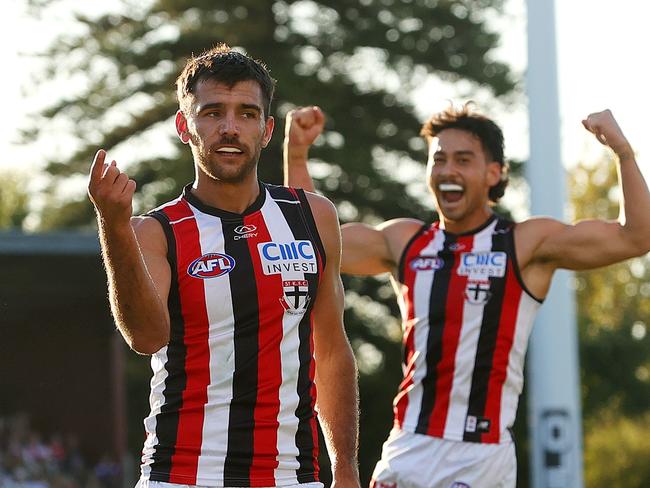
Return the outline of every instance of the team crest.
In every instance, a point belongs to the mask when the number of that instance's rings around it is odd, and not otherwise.
[[[490,281],[473,281],[468,281],[465,291],[464,295],[466,301],[474,305],[483,305],[488,302],[491,296],[490,287]]]
[[[305,280],[285,280],[283,283],[284,295],[280,299],[281,304],[287,313],[297,315],[302,315],[306,312],[310,299],[308,292],[308,282]]]

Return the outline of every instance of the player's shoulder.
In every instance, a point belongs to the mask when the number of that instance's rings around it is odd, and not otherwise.
[[[332,201],[326,197],[309,191],[304,191],[307,200],[314,216],[323,215],[323,218],[330,219],[337,219],[338,217],[336,208]]]
[[[420,230],[425,224],[420,220],[412,218],[396,218],[384,222],[377,226],[378,230],[385,232],[414,232]]]
[[[139,216],[135,216],[131,218],[131,225],[134,231],[140,245],[148,248],[153,247],[166,248],[166,236],[161,222],[150,215],[143,215]]]

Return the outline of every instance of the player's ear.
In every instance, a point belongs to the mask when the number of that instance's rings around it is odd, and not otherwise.
[[[492,187],[500,182],[502,178],[502,174],[503,168],[500,162],[492,161],[487,163],[487,180],[488,186]]]
[[[179,138],[183,144],[188,144],[191,140],[188,128],[187,120],[181,110],[178,110],[176,114],[175,123],[177,133]]]
[[[262,139],[262,147],[266,147],[270,141],[271,139],[274,127],[274,117],[270,116],[266,118],[264,131],[264,135]]]

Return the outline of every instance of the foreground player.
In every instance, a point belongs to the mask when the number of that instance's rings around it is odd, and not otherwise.
[[[113,314],[126,341],[135,351],[152,355],[151,412],[145,421],[146,434],[139,487],[197,486],[224,487],[323,486],[318,480],[318,441],[315,407],[319,412],[332,463],[334,484],[339,487],[358,488],[356,453],[358,427],[356,367],[342,324],[343,298],[339,273],[340,235],[335,209],[327,199],[298,190],[267,185],[257,180],[257,165],[260,154],[271,138],[275,120],[268,114],[275,84],[263,64],[221,45],[188,61],[176,83],[180,108],[175,119],[180,140],[190,146],[194,159],[196,180],[185,187],[182,196],[141,217],[131,219],[135,183],[113,163],[105,164],[105,151],[99,150],[91,168],[89,193],[96,209]]]
[[[342,227],[343,246],[342,272],[363,275],[390,272],[403,315],[404,377],[394,402],[394,426],[373,474],[373,484],[383,488],[429,487],[442,488],[515,487],[516,465],[514,444],[510,432],[523,384],[524,357],[534,316],[547,292],[555,269],[583,270],[607,265],[648,252],[650,248],[650,196],[630,146],[609,110],[591,115],[582,123],[600,142],[610,147],[618,157],[622,193],[619,222],[594,220],[568,225],[550,218],[533,218],[516,224],[494,214],[490,205],[502,196],[507,184],[502,132],[495,123],[465,107],[435,114],[421,129],[428,143],[428,185],[434,196],[440,221],[428,226],[414,219],[395,219],[374,227],[359,223],[348,224]],[[310,107],[290,113],[285,141],[285,181],[313,191],[313,184],[307,170],[307,149],[323,128],[324,117],[318,108]]]

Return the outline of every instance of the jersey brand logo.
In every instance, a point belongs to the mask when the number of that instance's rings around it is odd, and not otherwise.
[[[284,296],[280,298],[280,302],[287,313],[295,315],[302,315],[305,313],[310,300],[308,293],[308,282],[305,280],[285,280],[283,282]]]
[[[313,273],[317,273],[317,261],[313,246],[311,242],[307,240],[300,240],[286,243],[267,242],[258,244],[258,251],[260,256],[264,274],[269,275],[280,274],[284,272]]]
[[[236,263],[234,258],[226,254],[216,253],[209,253],[203,255],[192,262],[187,269],[187,273],[195,278],[206,279],[222,276],[228,273],[234,269]]]
[[[234,232],[241,235],[254,232],[258,229],[255,225],[242,225],[237,227],[234,230]]]
[[[468,276],[476,278],[499,277],[503,277],[505,273],[507,261],[507,256],[505,252],[501,251],[488,252],[473,252],[461,253],[460,258],[460,265],[457,272],[459,276]]]
[[[239,235],[234,235],[233,238],[235,240],[246,239],[254,237],[258,235],[256,231],[257,227],[251,224],[249,225],[244,224],[235,228],[234,232]]]
[[[410,266],[413,271],[424,271],[437,270],[441,269],[444,265],[444,261],[440,258],[436,256],[419,256],[412,259],[410,263]]]
[[[471,486],[469,484],[462,482],[455,481],[450,487],[451,488],[471,488]]]
[[[487,433],[490,431],[490,427],[491,421],[487,418],[468,415],[466,421],[465,427],[465,431],[469,433],[476,433],[474,432],[483,433]]]

